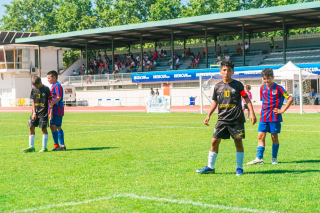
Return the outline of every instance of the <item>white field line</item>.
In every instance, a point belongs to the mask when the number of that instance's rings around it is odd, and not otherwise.
[[[128,198],[142,200],[148,200],[160,202],[171,203],[184,204],[202,207],[206,207],[209,208],[226,210],[247,212],[268,213],[278,213],[280,212],[263,210],[245,208],[241,207],[236,207],[220,205],[202,203],[200,202],[189,201],[180,199],[175,199],[161,198],[155,197],[141,196],[133,194],[115,194],[115,195],[93,199],[81,201],[82,202],[74,202],[64,203],[33,208],[18,210],[17,210],[12,213],[25,212],[31,212],[41,210],[54,208],[59,207],[72,206],[85,204],[95,202],[113,199],[113,198],[117,198],[121,197],[124,198]]]

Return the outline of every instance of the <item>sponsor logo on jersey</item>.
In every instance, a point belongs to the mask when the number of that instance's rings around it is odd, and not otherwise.
[[[273,95],[276,95],[277,94],[277,90],[275,89],[273,89],[272,92]]]
[[[242,132],[239,133],[240,136],[245,134]]]
[[[233,88],[231,91],[232,94],[235,94],[236,92],[235,88],[234,90]]]

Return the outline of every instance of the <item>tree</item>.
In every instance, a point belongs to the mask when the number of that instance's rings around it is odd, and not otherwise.
[[[158,0],[154,3],[156,4],[152,4],[150,10],[150,15],[148,21],[152,21],[165,20],[178,18],[181,16],[182,10],[185,8],[181,6],[181,0]]]

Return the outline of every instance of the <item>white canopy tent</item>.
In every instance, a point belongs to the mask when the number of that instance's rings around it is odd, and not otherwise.
[[[294,65],[290,60],[288,63],[274,72],[275,79],[282,80],[294,80],[299,80],[299,90],[300,96],[299,94],[300,100],[300,114],[304,113],[303,112],[303,90],[302,92],[303,84],[303,80],[301,79],[310,79],[308,80],[314,79],[318,80],[318,76],[315,74],[310,73],[312,72],[303,71],[298,67]]]

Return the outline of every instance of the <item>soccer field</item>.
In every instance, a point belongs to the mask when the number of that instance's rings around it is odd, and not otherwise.
[[[253,126],[247,121],[246,126],[246,137],[244,141],[245,155],[244,176],[236,176],[236,151],[232,140],[226,140],[221,143],[216,165],[216,174],[198,175],[195,170],[206,166],[212,134],[217,115],[213,115],[208,128],[202,123],[207,115],[191,114],[101,113],[66,113],[63,125],[67,151],[40,153],[23,153],[22,149],[28,147],[28,130],[27,123],[31,113],[0,113],[1,152],[0,171],[0,212],[64,212],[68,211],[77,212],[244,212],[320,212],[320,151],[319,147],[320,125],[320,114],[284,114],[278,159],[279,164],[271,165],[271,138],[268,134],[264,158],[265,164],[249,166],[245,163],[252,160],[256,155],[258,125]],[[41,130],[36,128],[36,152],[41,149]],[[49,133],[49,150],[53,147],[52,137]]]

